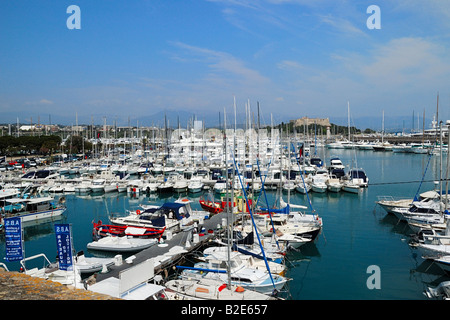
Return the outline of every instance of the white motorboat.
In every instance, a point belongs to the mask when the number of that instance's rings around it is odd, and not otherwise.
[[[79,251],[74,258],[74,263],[77,268],[81,274],[85,274],[98,272],[114,264],[114,258],[91,257],[86,257],[83,251]]]
[[[46,218],[53,218],[61,215],[65,212],[66,208],[64,204],[65,198],[61,197],[57,202],[54,197],[39,197],[35,198],[29,198],[25,199],[21,198],[13,198],[5,200],[7,204],[3,209],[7,217],[21,217],[23,222],[34,221]]]
[[[249,267],[266,270],[266,266],[261,250],[258,245],[258,251],[251,247],[240,245],[233,245],[233,254],[240,257],[241,260]],[[208,256],[215,259],[219,260],[223,259],[227,260],[227,252],[228,248],[225,244],[224,246],[213,246],[206,248],[203,252],[204,256]],[[271,273],[283,275],[286,270],[286,266],[282,263],[275,262],[274,259],[268,260],[275,255],[271,255],[264,251],[270,271]],[[276,258],[283,260],[284,258],[283,254],[278,253]],[[204,258],[199,257],[198,259],[203,260]],[[234,249],[238,249],[235,252]]]
[[[213,188],[215,193],[220,193],[218,194],[225,193],[226,191],[226,186],[227,188],[226,181],[221,179],[216,181]]]
[[[421,201],[414,201],[407,207],[399,207],[393,208],[390,212],[394,214],[399,220],[406,220],[417,217],[423,218],[424,217],[435,217],[440,216],[440,213],[443,208],[443,205],[438,197],[433,199],[425,199]]]
[[[327,189],[328,191],[337,193],[341,191],[343,185],[340,180],[334,177],[332,177],[328,179],[326,183],[327,185]]]
[[[330,159],[330,163],[328,167],[329,172],[330,171],[334,169],[345,169],[345,167],[340,158],[336,156],[332,156]]]
[[[188,185],[188,191],[192,193],[194,193],[201,192],[203,188],[204,184],[200,179],[191,179]]]
[[[117,182],[112,182],[108,183],[105,183],[104,188],[104,192],[107,193],[113,192],[117,192],[118,188],[118,186]]]
[[[346,179],[351,182],[351,183],[359,186],[360,187],[368,187],[369,179],[365,172],[362,168],[358,168],[360,169],[350,169],[346,176]]]
[[[92,193],[102,193],[104,192],[105,180],[103,179],[94,179],[92,182],[91,186],[90,184],[90,189]]]
[[[173,191],[178,193],[185,192],[188,190],[188,182],[184,179],[177,179],[173,184]]]
[[[447,223],[447,228],[442,232],[438,232],[433,229],[423,229],[414,237],[410,243],[411,246],[417,248],[421,252],[423,257],[428,258],[434,258],[446,255],[450,255],[450,232],[449,234],[450,226],[450,219]]]
[[[123,182],[118,182],[117,186],[117,190],[119,193],[124,192],[128,191],[127,190],[127,183]]]
[[[75,185],[71,183],[66,183],[63,187],[64,192],[67,193],[75,192]]]
[[[132,195],[139,195],[143,186],[143,182],[140,180],[131,180],[127,182],[127,194]]]
[[[150,182],[149,182],[143,186],[143,189],[148,193],[156,193],[158,191],[158,187],[160,184],[160,182],[154,181]]]
[[[322,193],[326,192],[328,187],[326,182],[328,179],[328,177],[324,174],[316,174],[316,175],[312,177],[311,188],[313,192]]]
[[[75,186],[75,192],[80,193],[89,193],[90,191],[91,182],[84,181]]]
[[[409,198],[407,198],[397,199],[391,196],[378,196],[378,200],[376,202],[379,206],[383,208],[387,213],[392,213],[392,210],[396,208],[409,208],[410,206],[414,200]]]
[[[254,214],[255,222],[258,228],[263,231],[264,236],[273,234],[273,225],[275,228],[275,232],[277,235],[277,239],[281,241],[280,238],[286,240],[285,242],[291,241],[287,244],[293,247],[298,247],[308,242],[315,240],[322,230],[322,220],[319,216],[312,214],[306,214],[300,211],[291,211],[290,208],[263,210],[268,211],[273,215],[270,220],[265,213]],[[249,233],[251,230],[247,230]]]
[[[309,192],[310,192],[311,188],[310,181],[309,179],[305,179],[304,181],[300,181],[300,182],[296,184],[296,191],[300,193],[305,194]]]
[[[172,192],[173,190],[173,182],[167,180],[162,183],[160,183],[157,187],[159,193],[165,193]]]
[[[342,190],[346,192],[358,194],[361,190],[362,191],[361,187],[357,184],[353,183],[353,181],[345,180],[342,184]]]
[[[60,193],[64,192],[64,186],[58,183],[59,184],[56,184],[49,188],[48,192],[53,193]]]
[[[118,252],[133,252],[140,251],[144,249],[148,248],[154,245],[158,242],[156,239],[148,239],[129,237],[125,236],[121,237],[111,236],[106,236],[95,241],[91,242],[86,245],[88,249],[103,251]]]

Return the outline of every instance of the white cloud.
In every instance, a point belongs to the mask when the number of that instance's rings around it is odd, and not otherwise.
[[[301,100],[304,106],[319,113],[328,114],[333,113],[333,109],[350,99],[358,107],[355,112],[374,114],[381,112],[381,108],[388,108],[400,115],[409,114],[413,107],[429,107],[431,112],[435,109],[435,95],[437,91],[444,92],[449,91],[446,87],[450,80],[450,64],[447,58],[449,56],[448,49],[441,44],[428,39],[408,37],[391,40],[382,44],[375,45],[365,53],[353,51],[349,52],[330,53],[330,63],[325,63],[326,67],[322,65],[309,65],[293,60],[282,60],[276,65],[284,75],[284,96],[289,97],[289,101]]]
[[[341,17],[337,17],[330,14],[326,15],[319,15],[318,17],[321,22],[327,24],[330,28],[330,30],[339,32],[346,35],[355,35],[366,36],[366,33],[363,32],[362,29],[357,28],[353,23],[346,19]]]
[[[27,101],[23,104],[30,106],[45,105],[53,105],[54,103],[53,101],[46,99],[42,99],[38,101]]]
[[[389,86],[397,86],[408,85],[420,88],[426,85],[438,85],[439,81],[449,80],[450,66],[447,58],[448,54],[447,50],[440,45],[425,39],[409,37],[411,38],[404,38],[394,39],[383,45],[379,46],[372,51],[371,60],[360,57],[360,72],[369,82],[374,83],[384,87]]]
[[[41,99],[39,102],[39,104],[49,105],[54,104],[54,102],[50,100],[45,99]]]
[[[172,42],[173,45],[184,50],[181,54],[186,61],[190,61],[189,56],[193,57],[195,62],[201,62],[207,65],[211,72],[208,77],[217,79],[217,78],[233,80],[234,81],[238,81],[240,85],[244,85],[251,86],[265,84],[269,84],[269,79],[261,74],[256,70],[250,68],[240,59],[228,53],[190,45],[180,42]]]

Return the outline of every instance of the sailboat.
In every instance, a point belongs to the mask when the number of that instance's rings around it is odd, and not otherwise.
[[[357,168],[357,165],[353,166],[356,161],[356,154],[354,154],[355,161],[352,161],[352,167],[345,176],[343,182],[342,190],[347,192],[354,193],[358,193],[362,191],[361,187],[367,187],[369,180],[365,172],[362,168]],[[350,139],[350,112],[349,101],[348,103],[348,127],[349,141]]]
[[[268,295],[252,290],[246,289],[238,285],[228,285],[222,281],[219,281],[211,279],[191,279],[182,278],[168,281],[163,285],[166,287],[166,294],[170,300],[273,300],[274,298]]]
[[[258,292],[270,295],[281,290],[287,283],[290,280],[278,274],[271,274],[266,270],[252,268],[247,266],[245,262],[235,253],[232,252],[230,258],[223,257],[223,259],[218,260],[217,255],[205,256],[205,262],[197,262],[193,267],[183,266],[177,266],[178,269],[182,269],[181,276],[182,279],[210,279],[224,282],[228,281],[227,268],[229,265],[231,280],[231,284],[243,287],[245,289],[254,290]]]
[[[382,138],[381,142],[373,144],[371,148],[375,151],[391,151],[393,150],[393,146],[388,142],[385,142],[384,139],[384,111],[383,109],[382,116],[382,133],[381,131],[382,137],[380,138]]]

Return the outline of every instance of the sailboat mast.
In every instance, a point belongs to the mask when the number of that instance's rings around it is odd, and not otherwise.
[[[350,113],[349,100],[348,102],[348,140],[351,141],[350,136]]]
[[[228,192],[229,185],[228,180],[228,175],[227,152],[226,148],[227,144],[226,129],[226,114],[224,109],[224,135],[223,133],[224,145],[225,172],[226,178],[226,199],[225,199],[227,203],[226,207],[227,229],[227,257],[228,261],[227,266],[228,282],[227,286],[231,291],[231,229],[232,231],[230,220],[229,200],[228,197],[229,193]]]

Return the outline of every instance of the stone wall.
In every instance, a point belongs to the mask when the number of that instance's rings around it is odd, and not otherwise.
[[[63,285],[59,283],[27,275],[17,272],[9,272],[0,267],[0,300],[120,300],[110,296],[96,293],[87,290],[79,289]]]

